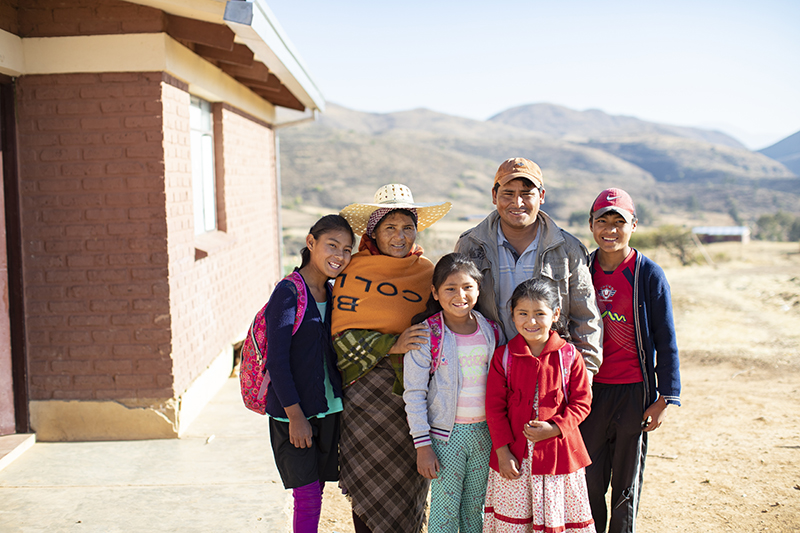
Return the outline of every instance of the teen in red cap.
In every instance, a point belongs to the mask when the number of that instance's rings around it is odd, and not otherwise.
[[[580,427],[592,464],[586,468],[586,480],[597,533],[610,533],[633,532],[641,491],[647,446],[647,434],[662,425],[668,404],[680,405],[679,359],[673,319],[669,285],[661,267],[630,246],[630,238],[638,226],[633,199],[623,189],[611,188],[600,192],[590,210],[589,226],[599,248],[589,256],[589,265],[604,326],[603,362],[594,379],[592,410]],[[610,481],[612,489],[610,523],[605,498]]]

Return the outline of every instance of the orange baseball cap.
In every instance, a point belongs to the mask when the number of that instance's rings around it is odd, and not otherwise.
[[[523,178],[530,180],[539,188],[543,187],[543,176],[540,167],[534,162],[524,158],[509,158],[501,164],[496,173],[494,181],[494,186],[498,185],[503,186],[514,179]]]

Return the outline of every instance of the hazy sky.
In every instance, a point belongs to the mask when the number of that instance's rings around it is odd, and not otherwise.
[[[357,110],[382,113],[423,107],[440,112],[482,120],[511,107],[531,103],[553,103],[579,110],[594,109],[658,122],[721,129],[757,150],[800,130],[800,0],[719,1],[705,0],[660,2],[607,0],[583,1],[498,0],[494,1],[267,0],[327,100]]]

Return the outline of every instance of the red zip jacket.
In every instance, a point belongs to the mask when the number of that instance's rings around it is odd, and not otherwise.
[[[578,426],[590,412],[591,402],[591,389],[583,358],[576,355],[573,360],[568,381],[569,403],[564,397],[558,350],[567,343],[556,332],[552,332],[539,358],[532,355],[523,336],[517,335],[508,343],[509,359],[507,364],[510,374],[507,380],[502,361],[505,347],[500,347],[495,351],[487,381],[486,414],[492,442],[493,451],[505,445],[509,445],[510,450],[520,463],[525,456],[528,442],[523,433],[523,426],[533,418],[534,395],[537,381],[539,386],[539,419],[556,424],[560,428],[562,435],[535,443],[531,465],[531,473],[535,475],[567,474],[589,465],[591,461],[581,436]],[[492,452],[489,466],[499,472],[497,454]]]

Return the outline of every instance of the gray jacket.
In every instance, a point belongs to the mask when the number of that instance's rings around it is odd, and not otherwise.
[[[592,374],[596,374],[602,361],[602,322],[590,273],[587,264],[587,250],[577,238],[558,227],[546,213],[539,211],[539,242],[534,270],[539,273],[538,278],[550,280],[558,289],[561,302],[561,315],[568,318],[568,327],[573,343],[582,353],[587,368]],[[488,318],[501,324],[499,310],[499,291],[494,291],[499,285],[497,230],[500,215],[495,210],[478,225],[462,234],[456,243],[455,250],[470,257],[484,276],[476,308]],[[506,331],[506,335],[512,338],[517,333]]]
[[[434,374],[430,375],[431,363],[430,343],[425,344],[420,349],[410,351],[405,355],[403,368],[404,388],[403,396],[410,432],[416,448],[429,445],[431,437],[447,442],[455,422],[457,402],[462,386],[462,375],[458,358],[455,334],[443,323],[439,364]],[[501,331],[499,342],[495,342],[495,333],[486,318],[476,312],[479,329],[485,338],[489,349],[489,356],[487,362],[487,373],[490,366],[495,348],[505,342]]]

